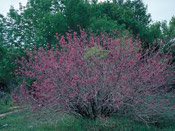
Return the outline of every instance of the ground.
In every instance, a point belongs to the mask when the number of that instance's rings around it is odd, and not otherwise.
[[[40,121],[40,117],[35,117],[31,111],[15,106],[11,104],[6,105],[2,103],[0,103],[0,131],[175,131],[175,121],[171,120],[166,120],[162,123],[161,123],[156,127],[155,125],[151,125],[147,126],[145,124],[132,121],[128,119],[124,118],[112,117],[114,118],[99,119],[95,121],[83,119],[81,118],[74,118],[76,117],[66,115],[64,118],[61,117],[54,121]]]

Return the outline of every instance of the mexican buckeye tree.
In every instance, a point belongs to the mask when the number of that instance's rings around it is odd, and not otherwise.
[[[59,40],[59,44],[63,48],[59,49],[51,48],[48,49],[41,47],[37,49],[35,48],[31,51],[27,51],[28,58],[24,58],[20,61],[21,67],[18,71],[19,75],[23,76],[24,79],[19,91],[18,97],[15,97],[19,103],[30,105],[32,109],[37,110],[42,109],[47,110],[51,109],[56,112],[75,114],[88,118],[93,119],[100,117],[109,117],[115,113],[126,116],[140,119],[141,120],[148,121],[152,116],[156,116],[168,111],[173,112],[174,104],[169,101],[172,92],[168,92],[170,85],[173,81],[173,67],[167,63],[170,56],[162,54],[160,50],[142,54],[140,52],[140,43],[132,40],[123,38],[115,39],[103,35],[97,36],[92,35],[88,37],[84,31],[81,31],[81,35],[78,37],[76,33],[72,34],[67,34],[67,37],[61,36]]]

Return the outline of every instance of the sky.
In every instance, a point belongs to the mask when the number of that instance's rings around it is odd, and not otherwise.
[[[148,7],[148,13],[151,13],[152,19],[154,22],[157,21],[161,21],[165,20],[169,21],[172,17],[173,16],[175,16],[175,0],[143,0],[143,1]],[[0,14],[6,15],[11,5],[14,6],[17,10],[19,6],[19,2],[23,4],[21,5],[25,5],[27,2],[27,0],[0,0]]]
[[[167,21],[171,20],[172,16],[175,16],[175,0],[143,0],[143,1],[148,7],[148,12],[151,13],[152,18],[154,21],[158,21],[167,20]]]
[[[0,14],[4,14],[3,15],[7,14],[8,10],[9,12],[10,6],[14,6],[17,10],[19,7],[19,3],[23,3],[21,4],[24,5],[27,3],[27,0],[0,0]]]

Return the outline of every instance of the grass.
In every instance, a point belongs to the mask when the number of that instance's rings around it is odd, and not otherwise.
[[[142,124],[137,123],[123,118],[119,119],[115,118],[105,119],[99,119],[95,121],[78,118],[80,119],[78,119],[74,117],[68,116],[66,116],[62,119],[60,119],[51,123],[52,122],[45,123],[41,123],[36,119],[31,117],[31,112],[25,110],[25,111],[20,112],[12,114],[2,117],[0,117],[0,130],[3,131],[152,131],[156,130],[158,131],[158,128],[152,127],[148,127]]]
[[[8,95],[7,97],[0,99],[0,114],[5,113],[11,111],[15,110],[12,108],[11,108],[13,104],[12,105],[12,101],[10,97]]]
[[[67,116],[65,116],[61,121],[61,119],[52,123],[44,123],[40,124],[34,123],[33,122],[30,117],[30,112],[28,111],[24,111],[17,113],[8,115],[0,118],[0,130],[3,131],[133,131],[146,131],[151,129],[152,131],[152,128],[148,129],[145,125],[141,125],[133,122],[130,122],[126,119],[120,120],[120,121],[116,119],[100,119],[96,121],[81,119],[77,119],[73,117]]]
[[[58,117],[59,118],[55,121],[49,122],[48,121],[42,122],[37,118],[32,116],[32,112],[25,110],[19,112],[6,115],[7,116],[0,117],[0,131],[175,131],[175,120],[164,119],[157,127],[152,125],[153,126],[149,126],[149,128],[144,124],[132,121],[128,120],[130,119],[116,117],[103,119],[99,119],[95,121],[86,119],[78,118],[76,118],[72,116],[66,115],[62,118]],[[10,103],[6,105],[5,103],[1,102],[0,105],[0,112],[8,112],[10,109],[11,104]]]

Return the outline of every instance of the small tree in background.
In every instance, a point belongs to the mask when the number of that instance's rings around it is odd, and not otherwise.
[[[120,115],[130,117],[141,120],[145,122],[149,122],[153,116],[162,115],[168,112],[173,116],[174,115],[173,104],[170,100],[172,96],[172,92],[168,93],[174,73],[173,67],[167,63],[170,56],[162,54],[161,51],[154,51],[141,55],[140,50],[141,43],[130,39],[120,38],[122,39],[113,39],[106,35],[97,36],[91,35],[89,38],[83,30],[79,38],[75,32],[73,35],[67,33],[67,38],[61,37],[58,43],[62,46],[61,50],[52,48],[46,49],[42,47],[36,50],[35,46],[33,51],[27,51],[28,59],[23,58],[20,62],[22,67],[18,70],[24,79],[18,95],[12,95],[16,100],[24,105],[29,105],[34,110],[44,109],[42,111],[50,111],[53,113],[59,112],[78,115],[86,118],[95,119],[99,117],[109,117],[116,113]]]

